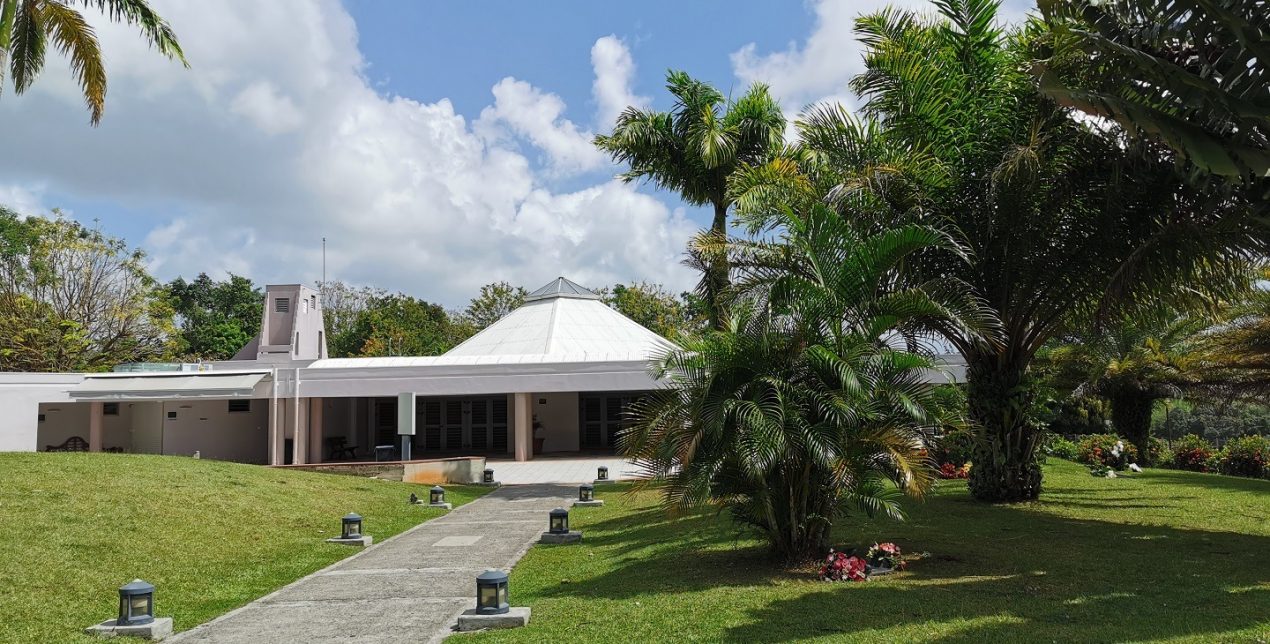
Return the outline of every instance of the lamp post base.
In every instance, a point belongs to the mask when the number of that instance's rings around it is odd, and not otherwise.
[[[120,636],[131,637],[155,641],[164,639],[173,632],[173,620],[169,617],[156,617],[150,623],[135,625],[117,625],[115,619],[108,620],[94,626],[86,628],[84,632],[90,635],[96,635],[100,637],[111,638]]]
[[[540,538],[539,543],[548,544],[562,544],[580,542],[583,536],[581,531],[571,531],[564,533],[558,533],[544,532]]]
[[[368,535],[363,535],[359,537],[350,539],[338,538],[340,537],[326,539],[326,543],[333,543],[358,547],[365,547],[370,546],[373,542],[373,537]]]
[[[431,503],[427,504],[427,507],[448,510],[452,510],[452,504],[448,502],[442,503]]]
[[[593,485],[602,485],[616,482],[612,479],[597,479],[593,481]]]
[[[604,500],[595,499],[597,500],[585,501],[574,501],[573,504],[574,507],[601,507],[605,504]]]
[[[522,627],[529,623],[531,611],[530,607],[510,607],[507,613],[487,615],[477,613],[475,609],[470,609],[461,614],[455,629],[462,632],[488,629],[500,629]]]

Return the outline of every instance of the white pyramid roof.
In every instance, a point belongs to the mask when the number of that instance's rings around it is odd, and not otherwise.
[[[675,347],[672,343],[604,304],[595,293],[562,277],[530,294],[523,305],[445,354],[444,357],[533,356],[558,362],[634,360],[647,360]]]

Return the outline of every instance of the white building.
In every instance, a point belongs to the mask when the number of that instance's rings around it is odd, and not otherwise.
[[[175,366],[138,365],[125,372],[82,374],[0,373],[0,451],[39,451],[80,446],[88,450],[183,455],[274,465],[401,458],[399,427],[414,426],[414,436],[405,440],[414,459],[448,456],[489,456],[529,460],[535,452],[611,451],[623,422],[622,408],[634,397],[659,386],[649,373],[650,360],[675,346],[602,303],[595,293],[560,277],[529,295],[522,306],[442,356],[328,359],[319,294],[303,285],[268,285],[260,334],[230,361]],[[399,414],[399,401],[413,398],[414,416]],[[959,378],[959,365],[951,362],[948,375]]]
[[[34,451],[86,445],[90,451],[177,454],[264,464],[298,464],[369,459],[377,456],[398,459],[398,404],[402,394],[415,394],[415,435],[409,441],[412,458],[448,455],[502,455],[528,461],[533,453],[535,432],[544,452],[611,450],[622,421],[621,408],[631,397],[658,386],[648,373],[649,360],[674,345],[603,304],[596,294],[562,277],[528,295],[524,305],[447,353],[436,357],[327,358],[321,302],[316,292],[302,285],[268,285],[260,335],[229,361],[186,366],[186,370],[85,374],[0,374],[0,451]]]

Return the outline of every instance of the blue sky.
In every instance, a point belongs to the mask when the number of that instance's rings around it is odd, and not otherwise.
[[[390,3],[379,0],[347,0],[345,4],[358,24],[362,36],[359,46],[369,63],[367,74],[378,87],[426,101],[449,97],[461,113],[475,115],[490,101],[489,87],[507,75],[552,89],[570,105],[588,109],[591,103],[590,49],[598,37],[615,33],[625,41],[638,64],[635,86],[656,100],[665,98],[656,92],[668,68],[683,69],[725,90],[737,84],[728,55],[752,42],[765,51],[782,49],[806,36],[814,19],[810,8],[797,2],[652,1],[633,3],[588,2],[554,3],[499,1],[494,2]]]
[[[661,83],[667,68],[681,68],[727,91],[740,92],[753,81],[768,82],[790,115],[812,101],[851,101],[845,84],[859,69],[860,52],[851,34],[854,17],[883,3],[842,0],[799,2],[417,2],[402,0],[226,0],[216,3],[151,0],[177,31],[192,65],[188,71],[152,53],[130,29],[95,18],[111,78],[104,123],[92,129],[64,61],[53,55],[36,88],[22,96],[0,95],[0,201],[31,214],[57,207],[147,250],[157,278],[234,272],[264,283],[312,282],[321,276],[321,238],[327,237],[329,277],[402,291],[453,307],[462,306],[482,284],[502,279],[531,288],[562,274],[589,286],[645,280],[684,290],[696,277],[679,264],[685,242],[704,221],[704,214],[653,188],[615,182],[616,167],[588,143],[627,104],[669,108]],[[1015,21],[1026,5],[1011,2],[1002,17]],[[926,10],[926,2],[901,0],[900,4]]]

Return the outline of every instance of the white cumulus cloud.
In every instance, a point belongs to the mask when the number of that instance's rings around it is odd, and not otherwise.
[[[6,94],[0,102],[6,154],[0,156],[0,174],[10,184],[0,199],[53,206],[60,195],[82,203],[105,203],[146,218],[128,225],[150,231],[130,241],[145,246],[158,277],[233,272],[264,282],[310,282],[322,274],[321,238],[327,238],[329,277],[398,290],[451,306],[462,305],[482,284],[501,279],[533,288],[560,274],[594,285],[643,279],[661,282],[673,290],[689,287],[694,276],[677,261],[696,225],[657,199],[606,177],[586,183],[588,169],[608,176],[608,161],[590,145],[591,133],[566,118],[566,104],[556,95],[509,77],[493,87],[493,102],[474,124],[456,112],[448,99],[428,103],[378,92],[366,80],[355,24],[338,0],[253,2],[251,11],[230,11],[220,3],[154,0],[153,5],[177,29],[192,67],[189,71],[151,52],[132,29],[96,20],[110,64],[111,87],[101,127],[89,128],[80,97],[70,90],[66,62],[50,55],[44,78],[21,98]],[[572,178],[567,191],[553,187],[561,175]]]
[[[592,95],[597,107],[597,121],[600,128],[606,130],[611,128],[616,119],[628,106],[647,107],[651,100],[647,97],[634,94],[632,87],[635,65],[633,58],[626,44],[614,34],[597,39],[591,50],[591,60],[595,75],[592,90]]]

